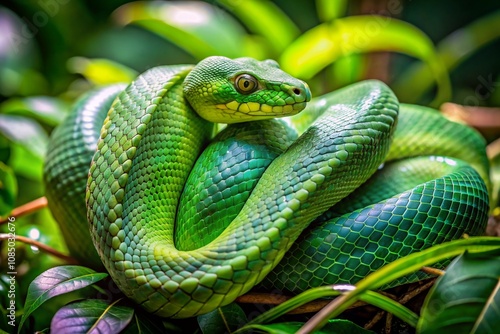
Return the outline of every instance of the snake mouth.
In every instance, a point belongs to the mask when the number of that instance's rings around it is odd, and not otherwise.
[[[220,104],[216,105],[217,109],[223,110],[234,117],[244,117],[249,115],[252,116],[280,117],[291,116],[296,114],[305,108],[307,101],[297,102],[292,103],[283,105],[277,105],[273,106],[266,104],[262,104],[255,102],[242,102],[232,101],[225,104]]]

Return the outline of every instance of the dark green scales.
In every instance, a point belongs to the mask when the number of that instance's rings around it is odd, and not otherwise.
[[[77,153],[82,134],[71,135],[71,117],[54,136],[46,168],[47,194],[58,221],[72,216],[63,210],[85,212],[68,204],[60,206],[54,203],[65,193],[75,194],[69,182],[79,179],[80,198],[65,203],[83,203],[82,194],[90,160],[78,169],[73,164],[82,154],[92,159],[88,182],[87,211],[91,237],[105,266],[122,291],[150,312],[167,317],[188,317],[207,312],[230,302],[260,282],[265,286],[297,292],[313,286],[343,282],[353,283],[385,264],[405,255],[466,234],[475,235],[484,232],[488,209],[488,169],[483,140],[477,133],[463,125],[450,122],[433,110],[418,106],[400,105],[391,90],[382,83],[371,81],[363,82],[311,100],[304,112],[290,119],[300,136],[282,121],[270,120],[229,125],[212,140],[213,124],[204,120],[231,123],[297,114],[310,99],[309,89],[304,83],[279,70],[275,62],[210,57],[196,66],[159,67],[144,73],[126,88],[106,88],[97,92],[102,100],[84,99],[74,108],[82,113],[87,103],[102,106],[101,122],[105,118],[100,135],[95,155]],[[62,228],[74,256],[81,251],[72,237],[77,227]],[[107,110],[117,91],[121,91],[106,117]],[[407,280],[420,279],[418,272]],[[86,254],[78,259],[91,259]]]

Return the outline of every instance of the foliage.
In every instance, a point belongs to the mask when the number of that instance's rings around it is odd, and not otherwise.
[[[308,81],[315,96],[351,83],[371,77],[385,79],[401,101],[438,106],[447,101],[465,104],[496,106],[500,105],[500,91],[497,87],[499,66],[492,48],[498,47],[500,10],[493,0],[471,8],[465,18],[456,17],[450,22],[428,22],[421,13],[431,11],[452,12],[451,7],[470,6],[464,2],[425,3],[386,1],[367,10],[365,2],[318,0],[314,2],[220,0],[189,2],[132,2],[121,5],[126,1],[94,2],[53,0],[39,1],[25,0],[0,6],[0,175],[0,215],[5,218],[16,207],[43,196],[42,169],[48,136],[67,114],[70,106],[80,94],[96,86],[117,82],[128,82],[145,69],[162,64],[192,63],[210,55],[245,56],[276,59],[286,71]],[[230,305],[193,321],[167,321],[148,314],[123,300],[123,296],[106,275],[79,266],[60,266],[64,261],[18,242],[16,246],[16,282],[17,328],[25,332],[50,328],[63,331],[67,319],[75,316],[82,320],[81,331],[108,327],[104,331],[144,332],[200,330],[205,333],[221,331],[250,330],[273,333],[296,332],[308,319],[285,317],[285,313],[308,301],[333,296],[346,291],[327,287],[313,289],[253,318],[245,307]],[[435,263],[438,259],[457,255],[467,249],[475,252],[498,248],[498,240],[471,238],[409,256],[368,277],[358,284],[358,288],[336,299],[334,311],[325,307],[321,324],[338,315],[358,298],[384,309],[424,332],[435,331],[441,324],[429,314],[430,307],[437,302],[453,302],[441,298],[439,293],[446,290],[455,279],[467,285],[482,279],[476,268],[485,274],[498,260],[498,255],[464,256],[456,260],[428,297],[420,318],[412,311],[383,295],[370,291],[380,287],[383,282],[416,270],[425,263]],[[66,250],[58,228],[45,207],[31,215],[15,218],[15,233],[29,237],[62,252]],[[8,242],[0,237],[0,291],[10,289],[7,274]],[[353,332],[354,322],[338,319],[324,326],[324,331]],[[0,327],[12,330],[5,322],[8,302],[2,293]],[[482,291],[489,300],[498,300],[498,289]],[[465,302],[459,300],[455,313],[460,320]],[[386,52],[391,52],[391,66],[384,65]],[[0,233],[9,233],[8,224],[1,224]],[[475,313],[467,321],[476,321],[481,315]],[[374,66],[382,58],[382,70]]]

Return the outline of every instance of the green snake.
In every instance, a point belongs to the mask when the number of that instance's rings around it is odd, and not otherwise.
[[[262,287],[297,292],[313,286],[357,281],[383,265],[408,254],[445,241],[483,233],[488,215],[488,167],[484,141],[478,133],[464,125],[450,122],[434,110],[418,106],[400,104],[389,87],[379,81],[364,81],[313,99],[307,84],[282,71],[275,61],[210,57],[195,65],[163,66],[148,70],[127,86],[117,85],[97,89],[80,99],[67,119],[53,133],[45,167],[45,182],[49,205],[62,230],[72,255],[82,263],[94,267],[104,266],[123,293],[148,311],[164,317],[185,318],[205,313],[231,302],[260,283]],[[227,127],[217,134],[213,122],[228,123]],[[421,278],[416,272],[407,282]],[[271,118],[292,116],[283,121]]]

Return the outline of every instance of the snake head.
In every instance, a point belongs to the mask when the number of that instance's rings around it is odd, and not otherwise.
[[[206,120],[219,123],[234,123],[295,115],[305,108],[307,102],[312,98],[308,85],[304,82],[293,77],[280,69],[278,64],[273,60],[258,61],[251,58],[230,59],[225,57],[215,56],[206,58],[193,68],[184,81],[184,95],[195,111]]]

